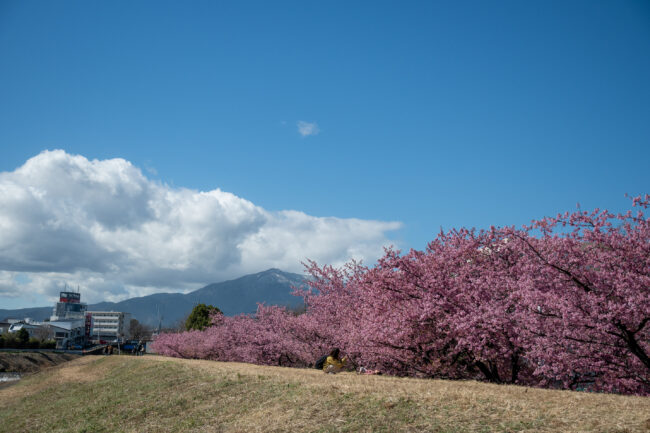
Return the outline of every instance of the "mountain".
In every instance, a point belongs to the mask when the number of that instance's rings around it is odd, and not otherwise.
[[[39,321],[49,318],[52,314],[54,305],[49,307],[38,307],[18,309],[12,310],[0,309],[0,321],[4,321],[6,319],[17,319],[30,318]]]
[[[88,305],[88,311],[121,311],[131,313],[133,318],[148,326],[157,326],[161,319],[164,327],[173,326],[188,315],[194,306],[199,303],[216,305],[228,316],[244,313],[255,313],[258,303],[295,307],[302,304],[302,298],[291,295],[292,287],[305,285],[305,276],[286,272],[276,269],[271,269],[259,273],[247,275],[237,279],[211,284],[187,294],[173,293],[163,293],[129,299],[118,302],[104,302]],[[0,319],[29,317],[35,320],[43,320],[52,314],[53,306],[12,310],[0,310]]]

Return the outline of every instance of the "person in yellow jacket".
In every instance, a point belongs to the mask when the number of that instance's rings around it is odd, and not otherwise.
[[[344,367],[346,362],[346,357],[340,358],[340,351],[338,348],[334,348],[329,355],[323,365],[323,370],[325,373],[334,374],[341,371]]]

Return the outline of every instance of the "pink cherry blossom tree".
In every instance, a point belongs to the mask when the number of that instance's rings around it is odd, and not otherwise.
[[[506,227],[480,231],[460,229],[440,233],[423,252],[412,250],[404,254],[390,248],[374,266],[368,267],[353,261],[340,268],[307,262],[309,290],[297,290],[307,306],[304,314],[296,315],[280,307],[259,305],[256,315],[231,317],[215,314],[212,326],[203,331],[160,335],[155,343],[156,351],[171,356],[245,362],[269,365],[308,366],[333,347],[340,347],[353,364],[376,368],[390,374],[461,379],[479,379],[493,382],[597,390],[650,395],[650,220],[644,213],[650,203],[648,196],[633,199],[633,209],[621,215],[603,211],[565,213],[552,218],[544,218],[522,228]]]
[[[526,260],[519,273],[521,286],[525,288],[522,303],[528,310],[520,319],[530,342],[528,357],[537,363],[536,373],[545,378],[544,383],[557,379],[570,388],[588,385],[598,389],[647,395],[650,391],[650,230],[650,218],[645,216],[643,210],[647,209],[649,196],[632,200],[638,211],[618,214],[597,210],[590,212],[577,211],[535,221],[527,230],[527,234],[513,233],[513,243],[517,244]],[[540,236],[531,236],[532,231],[538,231]]]

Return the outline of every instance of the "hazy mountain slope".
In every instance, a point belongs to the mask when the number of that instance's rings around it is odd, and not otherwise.
[[[18,309],[11,310],[7,309],[0,309],[0,321],[10,318],[13,319],[22,319],[27,317],[37,321],[41,321],[51,316],[53,311],[53,305],[48,307],[38,307]]]
[[[190,312],[194,305],[185,295],[176,293],[162,293],[147,296],[128,299],[117,303],[109,302],[105,302],[89,305],[89,311],[119,311],[131,313],[132,317],[145,324],[151,326],[158,326],[159,322],[162,322],[162,326],[167,327],[175,325],[185,316]]]

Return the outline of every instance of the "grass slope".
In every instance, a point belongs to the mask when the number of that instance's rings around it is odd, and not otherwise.
[[[459,382],[356,375],[352,373],[326,375],[319,371],[155,357],[84,357],[30,376],[15,385],[0,390],[0,432],[258,432],[263,431],[346,432],[369,431],[375,432],[424,431],[442,432],[539,431],[596,431],[619,432],[647,431],[650,426],[650,398],[544,390],[469,382]]]

